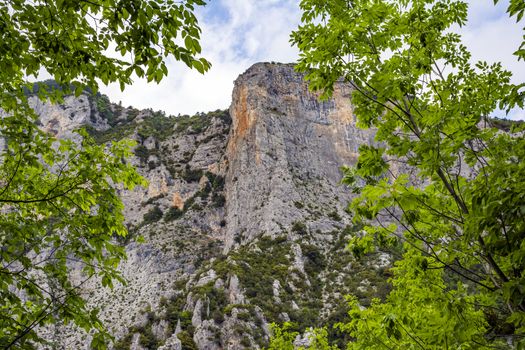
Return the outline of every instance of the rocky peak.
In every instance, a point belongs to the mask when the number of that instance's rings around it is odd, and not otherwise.
[[[341,211],[348,196],[343,187],[338,185],[341,178],[340,166],[356,163],[357,149],[361,143],[368,143],[374,138],[371,133],[356,128],[350,100],[351,89],[348,84],[337,83],[332,99],[320,101],[318,95],[311,92],[301,74],[295,72],[292,64],[278,64],[260,63],[252,66],[235,81],[230,112],[233,122],[227,148],[227,156],[229,168],[226,178],[227,200],[226,212],[228,224],[225,235],[225,246],[227,250],[237,241],[249,241],[261,233],[276,235],[295,221],[304,219],[307,213],[303,210],[298,210],[297,206],[315,205],[330,210]],[[330,231],[334,226],[323,218],[311,223],[312,228],[323,232]]]
[[[135,156],[130,160],[149,181],[149,187],[121,192],[125,208],[126,221],[130,229],[130,239],[123,242],[129,258],[119,266],[128,285],[117,285],[113,290],[101,289],[96,280],[84,286],[91,305],[95,305],[117,339],[114,350],[257,349],[265,346],[269,338],[269,322],[295,321],[299,332],[345,314],[344,293],[355,292],[364,306],[374,296],[384,296],[387,289],[385,274],[388,256],[378,254],[365,264],[355,261],[344,250],[346,239],[357,232],[344,208],[352,197],[341,183],[341,166],[355,164],[359,145],[373,141],[373,132],[356,129],[350,100],[351,86],[342,82],[336,84],[332,99],[321,102],[290,64],[259,63],[252,66],[235,81],[230,110],[175,117],[150,110],[141,111],[112,104],[105,98],[82,101],[71,98],[61,108],[36,103],[35,108],[47,127],[55,118],[59,137],[78,124],[86,125],[96,141],[102,143],[127,137],[136,140]],[[87,348],[87,336],[66,327],[56,326],[52,335],[74,349]],[[134,243],[134,237],[144,236],[145,244]]]

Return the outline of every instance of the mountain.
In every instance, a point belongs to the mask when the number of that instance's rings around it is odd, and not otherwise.
[[[251,67],[236,80],[229,111],[218,111],[190,116],[166,117],[164,113],[123,107],[112,103],[103,95],[82,95],[78,98],[68,97],[62,105],[52,105],[33,100],[33,106],[41,117],[42,127],[58,136],[71,137],[73,129],[83,125],[100,144],[125,137],[136,139],[135,157],[130,160],[149,181],[149,187],[121,192],[130,237],[120,243],[126,246],[128,258],[119,268],[129,283],[105,290],[94,280],[84,288],[90,303],[100,308],[100,314],[117,339],[115,349],[258,349],[268,344],[270,323],[295,322],[297,331],[304,332],[310,327],[334,323],[346,315],[344,294],[355,293],[363,306],[368,305],[372,297],[384,297],[390,288],[386,282],[391,258],[386,252],[377,252],[358,262],[344,249],[348,237],[359,233],[345,209],[353,195],[341,184],[341,166],[356,164],[358,145],[373,143],[374,131],[357,129],[350,101],[351,87],[343,82],[336,84],[332,99],[324,101],[310,91],[301,74],[294,72],[292,65],[260,63]],[[89,336],[68,327],[58,325],[47,331],[58,348],[87,349]],[[344,337],[330,329],[330,337],[344,343]],[[136,243],[137,236],[144,237],[144,243]]]

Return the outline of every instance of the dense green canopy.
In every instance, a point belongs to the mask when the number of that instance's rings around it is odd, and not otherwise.
[[[376,300],[368,309],[362,309],[354,297],[349,298],[351,309],[348,322],[339,326],[356,340],[347,346],[353,349],[441,349],[522,348],[525,344],[525,158],[524,132],[515,128],[509,133],[499,131],[491,115],[496,110],[523,109],[525,84],[511,84],[511,74],[499,63],[471,62],[471,55],[451,27],[466,24],[468,7],[466,1],[452,0],[302,0],[303,24],[292,35],[292,40],[302,52],[297,69],[307,74],[312,89],[324,91],[329,96],[336,81],[342,77],[355,88],[352,99],[358,124],[366,128],[377,128],[376,145],[362,145],[357,166],[345,169],[344,182],[357,196],[349,206],[356,220],[366,225],[363,234],[350,240],[349,248],[357,257],[380,248],[403,255],[393,269],[393,290],[385,301]],[[512,0],[509,7],[509,14],[521,19],[525,10],[525,1]],[[515,54],[521,59],[525,58],[523,44]]]
[[[79,132],[83,140],[80,145],[69,140],[58,140],[39,130],[37,117],[28,104],[29,92],[36,91],[39,98],[59,102],[66,94],[96,93],[99,83],[118,82],[122,88],[131,83],[132,74],[157,82],[167,75],[166,61],[170,56],[203,73],[211,66],[204,58],[200,58],[199,29],[194,13],[195,7],[204,5],[204,0],[31,0],[8,0],[0,3],[0,108],[5,112],[0,120],[0,135],[2,147],[0,159],[0,348],[26,349],[44,341],[34,329],[50,323],[72,323],[91,332],[92,348],[104,348],[110,337],[97,316],[97,310],[88,307],[80,292],[84,281],[95,277],[106,287],[111,287],[114,279],[121,280],[116,268],[125,255],[124,249],[114,243],[114,237],[127,234],[123,222],[122,205],[116,189],[130,189],[145,182],[124,159],[130,155],[131,143],[124,141],[107,146],[96,145],[85,132]],[[40,84],[36,90],[27,78],[46,70],[58,84]],[[82,278],[71,279],[72,265],[82,269]]]

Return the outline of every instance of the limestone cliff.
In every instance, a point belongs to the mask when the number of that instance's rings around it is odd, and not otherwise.
[[[69,127],[84,123],[99,143],[128,136],[138,141],[133,162],[149,181],[149,187],[122,193],[131,239],[124,242],[129,258],[120,267],[129,284],[111,290],[103,289],[94,281],[85,291],[92,305],[96,305],[117,339],[114,349],[251,349],[263,347],[268,342],[270,322],[295,321],[299,331],[339,319],[345,314],[344,293],[356,293],[365,306],[372,296],[384,296],[388,288],[385,282],[390,257],[381,253],[369,257],[368,263],[354,261],[344,248],[348,236],[359,232],[344,209],[352,196],[340,183],[340,166],[356,162],[358,145],[373,141],[373,133],[356,128],[350,100],[351,88],[343,82],[336,84],[333,98],[320,102],[317,95],[310,92],[301,74],[294,72],[292,65],[261,63],[253,66],[236,80],[230,110],[192,116],[166,117],[161,112],[141,111],[112,104],[103,99],[67,100],[63,107],[36,106],[47,128],[57,124],[56,133],[66,134]],[[87,348],[87,336],[71,329],[57,326],[49,332],[60,348],[74,349]],[[132,240],[140,234],[146,242],[139,245]]]
[[[351,88],[345,83],[336,84],[333,99],[321,102],[317,95],[310,93],[302,75],[294,72],[292,65],[256,64],[238,78],[235,84],[230,110],[233,122],[227,149],[229,168],[226,179],[227,199],[226,213],[227,223],[224,242],[227,250],[237,241],[248,242],[263,232],[275,235],[292,226],[293,222],[310,218],[307,226],[313,232],[326,232],[341,226],[325,215],[318,215],[314,219],[311,212],[297,207],[297,203],[320,208],[327,212],[336,212],[343,215],[343,209],[349,199],[348,192],[338,184],[341,179],[340,166],[355,163],[357,156],[357,148],[362,143],[369,143],[374,135],[356,128],[350,100]]]

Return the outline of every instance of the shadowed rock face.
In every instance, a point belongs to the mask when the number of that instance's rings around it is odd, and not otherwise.
[[[144,235],[145,244],[125,243],[129,259],[121,264],[120,269],[129,283],[125,286],[117,285],[113,290],[101,289],[96,281],[86,285],[85,292],[91,304],[97,306],[118,341],[115,348],[136,350],[157,349],[169,350],[196,347],[200,349],[256,349],[265,345],[269,338],[268,323],[290,321],[299,322],[301,331],[344,314],[344,293],[358,291],[364,301],[382,293],[385,278],[381,273],[390,257],[379,254],[366,265],[353,261],[344,248],[347,236],[356,232],[351,227],[351,218],[344,210],[352,195],[341,184],[341,166],[355,164],[359,145],[372,143],[374,132],[357,129],[350,101],[351,87],[341,82],[337,84],[332,98],[322,102],[310,91],[302,75],[295,72],[292,65],[260,63],[251,67],[235,81],[230,110],[192,117],[166,118],[150,110],[141,111],[112,105],[106,108],[106,116],[111,109],[111,125],[107,123],[90,100],[83,96],[83,101],[66,100],[66,104],[59,108],[37,103],[34,107],[42,117],[44,127],[53,128],[55,135],[69,135],[68,126],[76,127],[86,119],[98,141],[122,137],[121,131],[138,142],[132,162],[149,182],[148,187],[122,192],[126,219],[133,235]],[[67,327],[57,326],[52,329],[50,338],[59,343],[58,348],[88,349],[89,337]]]
[[[326,101],[319,101],[318,95],[310,92],[301,74],[294,72],[292,65],[280,65],[261,63],[253,66],[236,80],[230,110],[233,122],[227,149],[227,157],[229,164],[226,187],[227,199],[226,213],[228,225],[225,234],[225,250],[230,249],[236,240],[249,241],[262,232],[276,234],[293,222],[304,218],[305,213],[294,206],[294,202],[313,203],[323,207],[340,207],[348,198],[347,192],[339,184],[341,177],[340,166],[354,164],[357,158],[357,150],[360,144],[372,142],[373,136],[372,132],[356,129],[350,99],[351,89],[348,84],[341,83],[337,84],[332,98]],[[315,230],[328,231],[332,229],[332,225],[323,221],[311,223]],[[335,197],[341,198],[338,204],[332,202]]]

